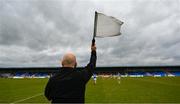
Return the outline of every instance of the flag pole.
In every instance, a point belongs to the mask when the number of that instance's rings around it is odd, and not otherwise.
[[[94,25],[94,30],[92,42],[92,47],[95,43],[95,41],[96,31],[97,23],[98,15],[96,11],[95,12]]]

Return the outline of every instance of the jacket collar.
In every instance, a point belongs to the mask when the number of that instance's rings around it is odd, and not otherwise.
[[[73,71],[75,69],[71,67],[62,67],[61,66],[60,71]]]

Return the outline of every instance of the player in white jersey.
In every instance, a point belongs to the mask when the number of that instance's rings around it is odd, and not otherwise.
[[[118,78],[118,84],[122,83],[121,82],[121,74],[118,72],[117,78],[118,76],[117,80]]]
[[[93,74],[94,86],[97,82],[97,75],[95,74]]]

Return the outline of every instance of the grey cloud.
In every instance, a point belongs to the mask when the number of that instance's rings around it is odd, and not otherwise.
[[[180,21],[179,6],[180,0],[135,0],[114,0],[110,1],[106,0],[93,1],[76,0],[36,0],[0,0],[0,66],[59,66],[59,61],[66,51],[72,51],[76,54],[78,61],[78,66],[85,66],[89,60],[90,55],[90,46],[93,32],[94,12],[95,10],[115,17],[124,21],[122,28],[122,36],[107,38],[97,38],[96,40],[98,55],[97,66],[109,66],[132,65],[172,65],[179,64],[180,60],[180,56],[179,52],[180,44],[179,45],[180,38],[179,33]]]
[[[180,25],[178,23],[179,19],[176,17],[179,17],[179,13],[177,12],[178,8],[179,10],[178,3],[180,1],[172,2],[169,4],[164,1],[146,1],[148,0],[143,1],[141,0],[137,2],[134,2],[133,6],[132,11],[127,14],[125,21],[124,27],[123,28],[127,30],[123,32],[123,37],[119,38],[119,42],[114,42],[113,40],[110,42],[111,46],[115,46],[112,51],[113,52],[109,53],[104,52],[104,56],[108,56],[111,58],[105,58],[102,60],[109,60],[113,61],[114,65],[165,65],[178,65],[179,61],[175,58],[172,51],[175,53],[178,58],[178,51],[173,50],[178,50],[178,48],[180,48],[178,44],[177,44],[180,39],[178,34],[180,33],[178,29]],[[172,49],[171,47],[173,47],[176,46],[176,49]],[[105,46],[109,48],[106,44]]]
[[[71,9],[74,4],[74,2],[66,3],[67,2],[57,1],[28,1],[30,2],[24,1],[26,2],[23,1],[19,2],[7,2],[7,5],[5,5],[5,11],[1,11],[3,12],[7,12],[11,11],[11,13],[3,13],[6,14],[1,16],[1,30],[2,34],[6,34],[5,35],[1,35],[1,44],[11,45],[12,44],[17,44],[17,42],[12,42],[15,41],[20,41],[22,46],[22,44],[34,49],[42,49],[46,48],[47,45],[55,45],[60,43],[67,44],[69,44],[68,39],[72,41],[72,43],[74,38],[75,38],[79,39],[77,35],[79,35],[80,28],[78,23],[82,20],[75,16],[73,10],[64,9],[65,7],[69,5]],[[64,3],[64,6],[61,4]]]

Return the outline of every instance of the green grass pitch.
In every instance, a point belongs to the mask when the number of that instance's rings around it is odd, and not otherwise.
[[[156,78],[152,77],[134,78],[127,77],[125,78],[121,78],[121,82],[122,83],[118,84],[118,80],[113,78],[99,78],[97,79],[97,83],[95,86],[93,83],[92,78],[89,82],[86,87],[86,97],[85,102],[88,103],[180,103],[180,77],[160,77]],[[49,79],[8,79],[0,78],[0,103],[49,103],[46,99],[43,94],[44,88],[48,80]]]

